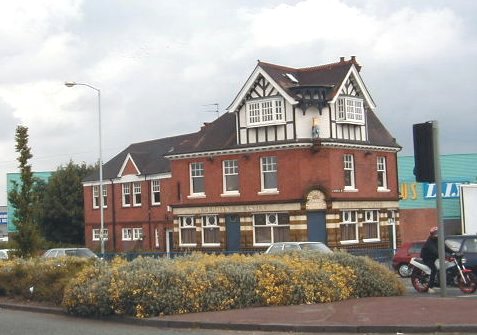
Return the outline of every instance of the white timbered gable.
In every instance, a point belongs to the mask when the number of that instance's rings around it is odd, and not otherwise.
[[[331,130],[332,138],[357,141],[367,141],[368,137],[366,123],[366,111],[374,108],[374,104],[371,99],[357,71],[351,71],[355,68],[352,68],[346,79],[343,82],[337,94],[330,105],[331,109]]]
[[[289,101],[289,99],[275,82],[264,73],[258,71],[253,81],[249,81],[240,103],[236,107],[237,118],[238,138],[239,144],[251,144],[268,143],[286,140],[294,138],[293,116],[292,112],[293,108]]]

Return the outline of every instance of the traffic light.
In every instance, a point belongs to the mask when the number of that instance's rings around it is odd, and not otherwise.
[[[435,182],[434,155],[433,132],[433,123],[431,121],[413,125],[414,153],[415,164],[414,173],[417,182],[428,182],[432,183]]]

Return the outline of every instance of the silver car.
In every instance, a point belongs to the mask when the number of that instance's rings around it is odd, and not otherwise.
[[[332,253],[332,250],[322,242],[279,242],[275,243],[272,243],[265,252],[267,254],[273,254],[282,252],[293,251],[315,251],[323,253]]]
[[[49,258],[54,258],[68,256],[73,256],[87,258],[97,258],[97,255],[87,248],[53,248],[55,249],[50,249],[45,252],[42,257]]]

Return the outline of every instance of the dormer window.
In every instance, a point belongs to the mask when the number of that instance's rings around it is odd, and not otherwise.
[[[363,100],[358,98],[350,97],[342,97],[337,100],[338,122],[350,123],[359,124],[364,124],[364,115]]]
[[[282,98],[271,98],[273,99],[254,100],[247,102],[247,118],[249,126],[260,126],[284,123],[283,109],[284,105]]]

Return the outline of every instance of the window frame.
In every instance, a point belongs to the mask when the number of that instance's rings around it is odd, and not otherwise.
[[[201,232],[202,246],[209,247],[219,247],[220,245],[220,230],[219,219],[218,215],[214,214],[213,215],[209,214],[210,215],[203,215],[201,218],[201,226],[202,230]],[[205,235],[206,229],[212,229],[217,231],[217,241],[211,242],[206,242],[206,237]],[[209,219],[210,218],[214,218],[214,224],[210,224]]]
[[[240,195],[240,188],[239,165],[237,159],[231,159],[222,161],[223,183],[223,195]],[[235,184],[236,182],[236,189],[228,190],[230,184],[233,184],[236,177]],[[231,183],[228,182],[229,179],[233,179]]]
[[[337,123],[348,123],[360,125],[365,125],[364,103],[364,99],[357,97],[343,96],[338,98],[336,103],[337,117]]]
[[[356,210],[344,210],[339,214],[341,215],[340,226],[340,244],[350,244],[359,243],[358,217],[358,211]],[[354,239],[351,239],[343,240],[343,233],[342,226],[353,226],[354,224]],[[353,215],[354,213],[354,217],[353,219]]]
[[[143,236],[144,236],[143,232],[143,228],[141,227],[135,227],[137,228],[133,228],[132,231],[133,240],[137,241],[138,240],[143,240]]]
[[[278,163],[277,156],[265,156],[260,158],[260,163],[261,185],[261,190],[258,194],[274,193],[278,193]],[[275,174],[275,187],[267,187],[266,189],[267,174]]]
[[[204,162],[192,162],[189,164],[190,186],[190,197],[205,197],[205,169]],[[198,186],[201,184],[202,188],[201,190],[196,190],[194,186],[195,184],[195,179],[200,180],[202,180],[202,182],[196,186]]]
[[[343,159],[344,181],[344,190],[347,191],[355,191],[356,189],[355,170],[355,166],[354,155],[352,154],[344,154]],[[347,185],[347,179],[349,179],[349,184],[351,185]]]
[[[132,200],[131,197],[131,184],[129,183],[122,183],[121,189],[122,191],[122,207],[131,207]]]
[[[101,208],[100,207],[99,200],[100,202],[99,193],[99,185],[93,185],[92,188],[93,207],[95,209]]]
[[[142,206],[142,186],[141,182],[133,182],[132,184],[132,188],[133,194],[132,199],[133,205],[134,207],[138,207]]]
[[[273,97],[267,98],[254,99],[246,102],[246,118],[248,127],[256,127],[272,125],[283,124],[285,123],[284,114],[285,116],[284,110],[285,102],[282,97]]]
[[[132,241],[133,238],[132,231],[133,228],[131,228],[125,227],[127,228],[122,228],[122,241]]]
[[[103,208],[107,208],[107,188],[105,184],[102,185],[103,193]]]
[[[284,239],[289,241],[290,229],[290,216],[288,212],[268,212],[264,213],[256,213],[252,214],[253,243],[253,246],[268,246],[274,243],[281,242],[285,242],[287,241],[276,240],[275,233],[275,229],[287,229],[287,233],[285,233],[289,236]],[[257,228],[270,228],[270,237],[269,242],[257,242]],[[257,221],[258,216],[263,216],[261,215],[265,215],[265,219],[264,224],[258,224]],[[280,220],[285,217],[285,223],[280,223]],[[273,216],[274,220],[270,220]]]
[[[363,242],[375,242],[380,241],[380,214],[379,210],[375,209],[369,209],[364,211],[364,215],[362,227],[363,231]],[[369,236],[367,226],[372,226],[370,225],[375,225],[375,237]]]
[[[161,203],[161,194],[160,196],[161,190],[161,180],[159,179],[154,179],[152,180],[151,181],[151,204],[154,205],[160,205]],[[159,201],[156,201],[156,195],[158,195],[159,199]]]
[[[92,229],[92,241],[100,241],[100,228],[94,228],[96,229]],[[103,235],[105,235],[103,238],[104,241],[107,241],[109,237],[109,235],[108,228],[104,228],[103,231]]]
[[[179,216],[178,221],[179,219],[179,246],[188,246],[193,247],[197,246],[196,237],[197,226],[195,221],[195,217],[192,215],[182,215],[184,216]],[[183,242],[183,238],[182,234],[183,230],[191,230],[193,231],[192,236],[193,242]],[[188,218],[192,219],[192,223],[190,226],[189,224],[185,226],[184,221]]]
[[[387,161],[385,156],[378,156],[377,159],[377,187],[378,191],[386,191],[388,190],[387,171]]]

